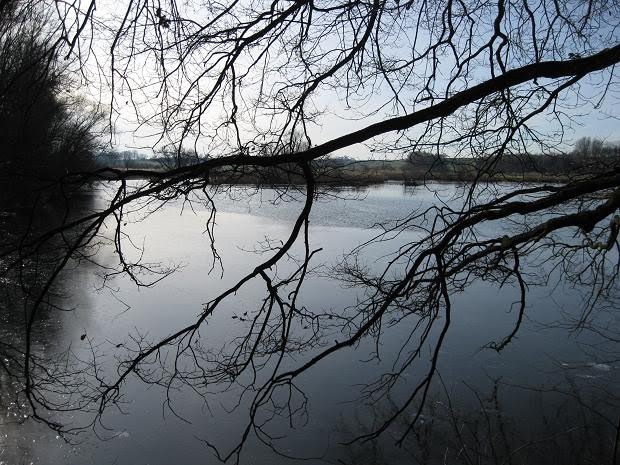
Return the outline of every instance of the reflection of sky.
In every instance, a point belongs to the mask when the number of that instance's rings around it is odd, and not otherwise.
[[[394,115],[421,109],[424,105],[412,106],[413,96],[420,87],[421,77],[410,77],[410,87],[398,92],[406,108],[395,108],[393,104],[386,104],[392,96],[384,80],[379,78],[357,95],[345,95],[343,89],[320,88],[309,103],[309,107],[321,113],[307,125],[312,141],[316,145]],[[613,141],[620,139],[617,129],[618,118],[617,105],[618,101],[617,82],[612,79],[607,95],[602,101],[601,88],[605,87],[609,75],[602,73],[585,78],[577,94],[571,92],[567,97],[563,114],[559,122],[546,113],[535,117],[529,122],[533,128],[546,134],[557,143],[563,137],[565,148],[569,148],[576,139],[587,136]],[[127,70],[133,86],[144,85],[141,91],[131,94],[137,106],[132,105],[127,85],[117,78],[114,92],[115,106],[112,116],[116,131],[113,141],[118,147],[147,147],[155,143],[166,144],[175,132],[166,133],[161,141],[157,126],[160,122],[157,117],[150,121],[154,126],[137,125],[135,111],[143,118],[157,114],[157,97],[160,87],[154,70],[158,63],[153,54],[140,54]],[[422,32],[415,45],[410,32],[389,32],[391,41],[385,47],[391,58],[410,58],[428,45],[428,37]],[[212,133],[219,119],[230,107],[230,102],[225,99],[206,112],[200,128],[203,133]],[[265,127],[271,123],[265,109],[252,114],[251,120],[238,119],[244,137],[251,138],[253,125]],[[238,103],[242,112],[249,109],[258,89],[257,77],[250,75]],[[108,54],[112,31],[108,31],[94,44],[97,58],[104,68],[110,65]],[[385,151],[373,151],[364,144],[340,150],[338,154],[362,158],[386,156]],[[451,62],[449,56],[441,56],[440,73],[437,83],[437,92],[439,97],[450,73]],[[109,15],[121,16],[125,13],[116,2],[104,2],[96,7],[99,19]],[[88,91],[92,98],[110,102],[109,76],[106,82],[90,87]],[[485,66],[486,55],[483,54],[471,75],[473,84],[489,77],[489,71]],[[565,58],[576,46],[569,39],[562,44],[565,49],[542,58],[553,59]],[[478,24],[476,47],[485,42],[489,36],[491,25]],[[603,35],[609,31],[602,31],[599,37],[589,37],[594,52],[608,46]],[[195,75],[201,70],[198,57],[187,62],[189,75]],[[335,36],[326,35],[320,44],[327,49],[335,43]],[[206,152],[213,146],[204,137],[198,145],[199,151]],[[239,67],[242,71],[255,52],[249,52],[247,56],[239,58]],[[233,132],[225,128],[218,128],[222,138],[231,137]],[[277,77],[274,73],[265,79],[266,88],[272,85]],[[198,7],[186,17],[197,18],[204,14]],[[174,81],[179,93],[188,88],[186,83]],[[416,69],[422,77],[426,72],[422,69],[427,65],[422,61]],[[390,145],[396,135],[388,135],[381,141]],[[169,70],[176,64],[172,58],[166,62]],[[408,132],[415,136],[420,130],[413,128]],[[613,32],[606,35],[607,39],[616,37]],[[274,64],[282,58],[272,57]],[[541,29],[546,22],[540,17]],[[525,64],[515,62],[512,68]],[[206,78],[203,85],[212,84]],[[122,66],[122,58],[115,65]],[[163,30],[164,36],[171,33]]]
[[[134,242],[146,248],[145,261],[181,264],[179,271],[151,289],[137,289],[124,275],[113,278],[103,290],[91,266],[69,270],[63,288],[74,293],[71,303],[77,310],[61,314],[62,325],[56,336],[59,348],[64,344],[80,356],[88,354],[90,341],[101,352],[104,372],[114,366],[113,356],[126,356],[122,343],[132,346],[129,335],[143,334],[150,340],[168,334],[195,319],[205,303],[265,258],[250,252],[263,237],[284,241],[302,204],[298,201],[271,203],[276,197],[274,190],[264,189],[243,203],[219,194],[216,239],[226,273],[208,272],[212,261],[207,236],[202,232],[210,213],[198,205],[181,213],[181,202],[171,202],[140,223],[128,221],[122,230],[130,234]],[[182,454],[187,463],[210,463],[211,456],[196,436],[227,444],[239,436],[243,410],[226,416],[223,411],[235,403],[235,392],[210,398],[210,410],[189,390],[171,391],[176,411],[194,422],[188,425],[175,417],[163,403],[164,391],[147,387],[132,376],[123,387],[125,415],[110,409],[103,422],[110,430],[98,432],[112,440],[101,442],[89,430],[74,450],[65,445],[62,449],[53,432],[40,432],[32,422],[10,432],[23,440],[36,440],[31,449],[37,464],[170,464]],[[587,381],[617,381],[618,370],[598,371],[588,364],[605,360],[592,357],[611,355],[581,352],[577,344],[588,340],[587,334],[569,336],[562,328],[539,330],[529,318],[514,342],[500,354],[480,348],[494,338],[508,334],[514,323],[516,290],[511,284],[490,293],[488,285],[479,282],[464,293],[455,293],[453,319],[447,344],[442,349],[440,369],[444,381],[458,403],[464,380],[474,386],[488,386],[491,378],[531,384],[561,381],[565,373],[555,371],[555,360],[575,366],[569,375],[594,377]],[[460,193],[452,184],[436,184],[407,190],[400,184],[389,184],[360,191],[340,191],[341,198],[323,198],[314,206],[310,232],[311,248],[322,247],[315,263],[336,264],[351,248],[378,233],[368,228],[376,222],[405,217],[417,208],[426,208],[440,200],[453,203]],[[327,437],[357,404],[345,403],[357,398],[360,382],[367,382],[391,364],[395,349],[411,328],[409,321],[386,330],[381,348],[383,362],[363,363],[375,346],[367,340],[354,350],[339,352],[298,381],[310,398],[310,424],[295,430],[284,429],[290,449],[296,452],[316,453],[339,443]],[[205,345],[212,346],[234,341],[232,336],[245,327],[231,316],[254,310],[264,293],[263,284],[254,281],[227,300],[200,330]],[[312,312],[341,311],[355,302],[356,290],[343,288],[339,282],[317,272],[306,284],[300,302]],[[577,291],[569,289],[553,290],[532,286],[527,316],[543,323],[555,321],[562,307],[568,311],[579,311]],[[506,393],[504,412],[529,431],[534,426],[523,419],[539,413],[522,392]],[[362,258],[367,265],[378,271],[398,245],[412,239],[414,232],[405,232],[390,243],[379,243],[366,250]],[[296,463],[274,458],[266,449],[251,443],[244,463]],[[417,378],[426,355],[406,373],[408,383]],[[108,266],[114,264],[110,249],[102,248],[97,258]],[[268,272],[283,276],[293,263],[285,261]],[[236,199],[244,198],[243,188],[235,187],[231,192]],[[286,362],[299,364],[310,354],[301,354]],[[298,256],[303,252],[299,242],[292,252]],[[489,234],[501,235],[492,225]],[[89,336],[86,342],[79,338],[84,332]]]

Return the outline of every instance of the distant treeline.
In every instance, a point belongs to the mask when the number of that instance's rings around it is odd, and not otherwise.
[[[606,143],[598,139],[586,137],[577,141],[573,150],[569,153],[539,154],[520,153],[516,154],[504,154],[500,157],[457,158],[421,152],[411,154],[401,168],[405,176],[414,179],[427,179],[467,181],[477,178],[497,180],[534,181],[563,181],[569,178],[599,173],[620,166],[620,143]]]
[[[97,166],[118,169],[148,170],[161,171],[186,166],[194,165],[207,158],[191,151],[183,150],[179,153],[175,151],[160,151],[149,156],[141,152],[134,150],[117,151],[116,150],[102,150],[96,157]]]
[[[470,181],[474,179],[516,181],[564,181],[572,177],[582,176],[620,167],[620,143],[606,143],[600,140],[586,137],[577,141],[573,150],[569,153],[555,154],[505,154],[496,159],[483,157],[477,158],[452,157],[424,152],[415,152],[400,160],[358,160],[348,157],[333,157],[315,161],[312,165],[318,182],[336,184],[359,184],[376,183],[392,180],[414,183],[426,180],[455,181]],[[168,169],[196,164],[208,158],[189,151],[180,153],[162,153],[149,157],[135,151],[104,151],[97,158],[99,165],[119,169],[131,169],[153,171],[163,171]],[[207,173],[213,182],[255,184],[274,184],[304,182],[297,165],[286,165],[275,168],[242,168],[224,167]]]

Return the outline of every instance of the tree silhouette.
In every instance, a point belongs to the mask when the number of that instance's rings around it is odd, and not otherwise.
[[[115,246],[117,264],[101,268],[106,273],[127,275],[139,286],[152,286],[171,270],[143,265],[126,254],[125,217],[132,206],[148,204],[153,210],[176,198],[194,198],[212,212],[206,227],[215,259],[219,259],[213,229],[218,212],[212,192],[255,170],[282,168],[304,182],[280,187],[280,192],[301,191],[305,199],[286,240],[265,250],[266,258],[224,292],[205,295],[206,303],[195,321],[158,340],[136,339],[111,375],[103,376],[94,363],[80,372],[80,389],[61,372],[51,376],[33,354],[31,337],[14,353],[15,365],[4,368],[24,380],[24,394],[35,417],[62,431],[64,426],[52,422],[47,412],[78,407],[50,402],[51,392],[78,391],[79,406],[98,416],[120,400],[127,379],[136,375],[145,383],[170,387],[182,384],[207,397],[206,386],[255,380],[242,394],[249,399],[246,424],[235,447],[215,453],[224,460],[238,458],[250,434],[274,448],[263,415],[295,417],[305,404],[298,378],[337,353],[368,340],[380,345],[385,329],[395,325],[408,327],[392,371],[368,383],[362,394],[374,400],[403,385],[402,375],[426,352],[431,354],[418,380],[406,384],[408,395],[361,440],[376,438],[403,417],[408,422],[397,442],[401,445],[417,426],[451,322],[453,295],[477,281],[517,288],[520,297],[513,331],[493,337],[488,349],[502,351],[517,334],[525,313],[529,285],[541,280],[523,271],[542,262],[561,272],[561,278],[590,288],[590,297],[577,325],[585,328],[598,304],[613,296],[617,286],[620,177],[618,161],[562,184],[497,186],[483,181],[503,159],[515,154],[561,150],[570,127],[582,114],[616,98],[620,6],[617,2],[524,0],[516,1],[292,1],[183,4],[170,0],[164,3],[128,2],[123,11],[96,11],[94,1],[58,5],[55,35],[64,53],[84,60],[83,73],[102,73],[109,85],[110,114],[132,106],[137,122],[159,134],[153,144],[173,143],[180,151],[192,144],[210,157],[165,171],[99,169],[65,176],[64,184],[116,180],[114,193],[102,209],[66,219],[60,226],[19,237],[1,252],[5,275],[13,273],[45,247],[54,244],[54,256],[44,281],[31,289],[25,330],[29,335],[55,281],[70,261],[87,254],[107,239]],[[361,144],[383,153],[420,152],[477,158],[474,180],[466,184],[458,207],[439,204],[386,225],[373,241],[386,241],[401,231],[417,231],[416,239],[397,248],[381,271],[367,270],[353,254],[332,275],[362,290],[357,304],[328,315],[303,307],[299,298],[309,271],[321,254],[310,247],[309,215],[318,194],[314,163],[337,151]],[[265,298],[257,303],[244,336],[215,355],[200,343],[207,324],[228,299],[251,282],[261,283]],[[314,134],[329,110],[359,120],[358,127],[324,140]],[[274,271],[300,242],[303,251],[293,270],[283,275]],[[488,224],[499,225],[505,234],[488,238],[479,231]],[[176,360],[175,370],[162,365],[165,353]],[[295,327],[321,328],[298,337]],[[102,229],[111,225],[115,237],[106,239]],[[593,104],[583,103],[583,93],[591,95]],[[134,185],[127,181],[138,176],[145,181]]]
[[[26,202],[30,192],[43,183],[58,180],[69,171],[85,171],[93,167],[92,160],[99,143],[97,138],[101,117],[100,112],[88,109],[87,105],[78,98],[71,98],[69,92],[70,84],[66,67],[60,64],[53,44],[46,37],[47,32],[43,18],[39,15],[23,12],[18,8],[18,2],[5,2],[3,9],[7,9],[0,23],[0,93],[2,100],[0,111],[0,133],[2,140],[0,163],[3,168],[1,192],[5,203]]]

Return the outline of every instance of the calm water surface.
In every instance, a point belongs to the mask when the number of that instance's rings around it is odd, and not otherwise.
[[[509,311],[518,294],[510,285],[500,290],[480,284],[455,297],[452,325],[437,368],[441,376],[430,395],[430,408],[421,420],[444,431],[449,402],[451,415],[473,419],[459,422],[467,428],[479,428],[481,436],[496,434],[489,429],[484,433],[489,413],[524,435],[511,448],[551,435],[561,435],[572,427],[581,429],[583,416],[592,414],[585,406],[604,402],[608,416],[618,418],[618,353],[589,333],[572,332],[561,327],[565,314],[578,314],[582,304],[580,291],[566,287],[531,287],[526,321],[517,338],[500,354],[481,347],[510,333],[516,314]],[[101,350],[103,363],[113,361],[116,346],[137,333],[153,340],[193,321],[204,303],[255,266],[262,257],[253,253],[259,240],[285,240],[301,207],[299,194],[274,203],[275,191],[234,188],[231,196],[219,196],[215,244],[224,264],[210,272],[213,260],[205,225],[210,213],[202,207],[172,203],[140,222],[126,224],[126,231],[146,252],[144,261],[180,268],[155,287],[139,289],[123,276],[104,281],[102,268],[84,263],[68,271],[61,282],[64,303],[75,311],[50,313],[41,324],[36,340],[40,350],[88,352],[88,342]],[[126,384],[122,411],[111,409],[95,429],[79,435],[75,444],[68,444],[39,424],[17,421],[22,413],[10,400],[11,384],[2,380],[3,401],[0,405],[0,463],[69,464],[127,464],[218,463],[201,439],[206,438],[226,448],[239,438],[244,418],[243,408],[227,413],[236,403],[236,391],[221,393],[205,401],[187,390],[170,392],[176,416],[164,402],[164,391],[133,378]],[[358,402],[359,386],[390,367],[389,359],[399,347],[390,341],[397,341],[411,328],[395,328],[384,337],[381,349],[387,362],[364,362],[374,347],[363,344],[356,350],[342,351],[299,380],[310,401],[307,422],[292,430],[276,423],[274,428],[287,434],[280,447],[295,456],[322,457],[310,463],[374,463],[407,463],[415,452],[394,448],[389,434],[371,455],[340,446],[341,439],[364,431],[375,419],[386,415],[405,392],[397,388],[393,397],[370,407]],[[337,263],[350,249],[379,233],[376,224],[409,216],[411,212],[444,201],[455,207],[459,202],[458,188],[452,184],[413,188],[394,183],[357,191],[345,190],[317,201],[311,217],[311,247],[323,247],[316,261],[328,265]],[[202,334],[203,343],[217,347],[230,340],[239,325],[232,317],[254,308],[264,292],[259,282],[248,285],[213,316]],[[336,310],[355,303],[356,293],[321,273],[310,280],[301,295],[304,305],[316,312]],[[369,267],[379,269],[397,245],[414,239],[414,232],[404,232],[392,242],[377,244],[364,252],[364,259]],[[251,439],[242,457],[242,463],[257,464],[293,463]],[[99,264],[116,264],[111,249],[103,247],[97,254]],[[409,374],[414,379],[426,365],[423,359]],[[96,206],[106,194],[98,190],[89,201]],[[504,233],[498,228],[483,232],[498,237]],[[5,333],[11,331],[10,322],[4,321]],[[601,450],[610,451],[612,444],[604,443]],[[577,435],[590,441],[586,430]],[[80,421],[78,416],[63,421]]]

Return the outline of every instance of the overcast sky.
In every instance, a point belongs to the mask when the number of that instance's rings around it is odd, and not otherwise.
[[[619,120],[620,89],[617,81],[612,82],[606,97],[601,100],[600,90],[606,83],[601,81],[609,76],[605,73],[584,78],[578,99],[570,99],[566,114],[564,132],[564,148],[568,149],[576,139],[586,136],[599,138],[608,141],[620,141]],[[313,100],[313,105],[324,113],[308,126],[313,145],[316,145],[381,120],[391,114],[389,107],[363,119],[365,113],[373,113],[383,104],[383,89],[356,110],[347,107],[342,99],[334,92],[321,92]],[[137,107],[133,106],[127,88],[117,80],[115,91],[115,108],[112,114],[115,132],[112,139],[114,148],[119,150],[134,149],[146,152],[158,139],[157,118],[153,119],[154,126],[138,126],[135,116],[136,107],[142,116],[157,114],[158,108],[154,99],[134,93],[133,97]],[[109,77],[98,72],[92,61],[89,65],[92,79],[87,88],[80,89],[92,101],[102,100],[104,109],[110,100],[111,93]],[[128,75],[135,82],[156,84],[156,77],[139,58],[128,70]],[[366,146],[354,146],[341,151],[336,155],[346,155],[358,158],[378,158],[396,156],[380,151],[371,152]],[[106,41],[103,36],[94,41],[98,63],[104,73],[109,72],[109,36]],[[532,125],[538,129],[557,133],[560,129],[557,121],[544,114],[532,120]],[[117,16],[123,13],[117,2],[108,0],[97,3],[99,19],[111,14]],[[158,87],[154,86],[148,93],[153,94]]]

